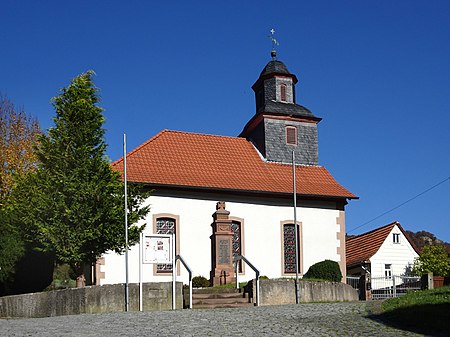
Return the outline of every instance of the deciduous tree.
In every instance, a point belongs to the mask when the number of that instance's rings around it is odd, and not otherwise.
[[[6,97],[0,95],[0,189],[0,204],[3,204],[5,199],[11,192],[14,175],[20,175],[36,167],[36,157],[33,151],[33,147],[40,132],[39,124],[36,119],[28,115],[21,109],[16,108],[12,102]]]
[[[13,208],[13,202],[11,195],[15,180],[22,175],[36,168],[36,158],[33,151],[33,147],[40,132],[39,126],[36,119],[26,114],[22,109],[18,109],[7,97],[0,94],[0,283],[10,281],[15,271],[17,261],[23,256],[24,250],[24,244],[22,235],[23,231],[18,222],[14,221],[15,215]]]

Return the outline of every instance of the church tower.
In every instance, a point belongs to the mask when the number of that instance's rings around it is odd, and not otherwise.
[[[296,103],[296,97],[295,86],[298,81],[296,76],[290,73],[284,63],[276,59],[276,51],[272,49],[272,59],[265,67],[252,87],[255,93],[256,113],[246,125],[239,136],[246,138],[252,142],[267,161],[290,163],[292,159],[292,151],[295,151],[296,164],[313,165],[318,165],[318,140],[317,125],[321,118],[315,117],[310,110]]]

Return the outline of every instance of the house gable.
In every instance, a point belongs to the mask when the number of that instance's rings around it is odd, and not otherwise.
[[[363,272],[360,266],[370,267],[372,275],[384,276],[384,265],[391,264],[395,268],[394,272],[399,273],[404,273],[407,265],[413,263],[415,257],[419,256],[418,251],[402,227],[399,222],[394,222],[368,232],[357,236],[347,238],[346,243],[347,270],[348,274],[355,274]],[[394,233],[397,236],[394,243]]]
[[[396,224],[391,230],[378,250],[371,258],[371,272],[373,277],[380,276],[384,276],[385,265],[391,265],[391,269],[392,275],[408,275],[411,271],[415,258],[419,257],[419,255],[412,244],[410,242],[408,237],[402,229],[400,224]]]

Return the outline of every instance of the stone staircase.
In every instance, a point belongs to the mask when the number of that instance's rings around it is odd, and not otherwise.
[[[193,306],[192,304],[193,309],[227,308],[246,307],[254,306],[254,304],[250,298],[248,293],[244,293],[244,289],[217,288],[213,286],[209,288],[199,288],[193,289]],[[189,293],[188,289],[185,289],[184,294],[184,306],[189,308]]]

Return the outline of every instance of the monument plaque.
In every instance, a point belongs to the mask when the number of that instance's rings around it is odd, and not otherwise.
[[[236,279],[232,261],[232,246],[233,232],[231,228],[232,221],[229,217],[230,212],[225,209],[225,201],[219,201],[216,205],[216,210],[212,216],[214,220],[211,225],[212,229],[211,242],[211,267],[210,278],[212,285],[223,285],[235,282]]]
[[[218,264],[225,265],[231,264],[230,263],[230,240],[219,240],[218,254]]]

